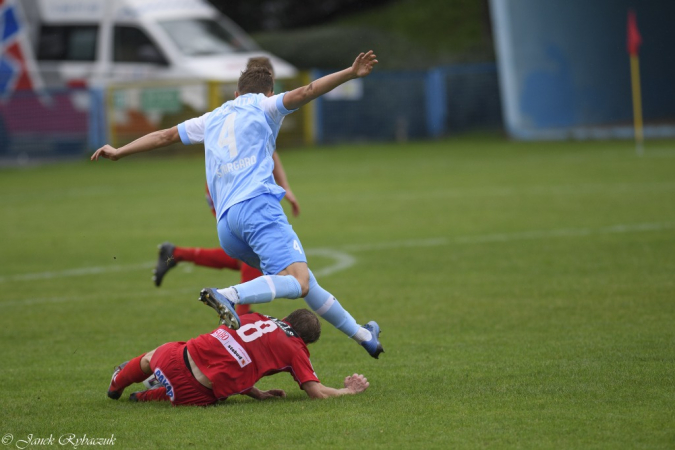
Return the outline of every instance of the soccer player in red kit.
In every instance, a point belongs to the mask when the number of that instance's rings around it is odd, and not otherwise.
[[[240,393],[260,400],[276,397],[285,397],[285,392],[277,389],[262,391],[255,387],[255,383],[262,377],[281,372],[289,372],[310,398],[324,398],[348,394],[356,394],[366,390],[370,384],[363,375],[356,374],[346,377],[343,389],[336,389],[320,383],[310,362],[307,344],[318,341],[321,331],[320,322],[314,314],[304,309],[298,309],[282,320],[256,313],[247,314],[241,318],[241,326],[237,331],[221,326],[210,333],[201,335],[186,342],[171,342],[122,364],[115,369],[107,394],[112,399],[118,400],[127,386],[145,380],[152,372],[160,383],[159,387],[130,394],[130,401],[171,401],[173,405],[208,405]]]

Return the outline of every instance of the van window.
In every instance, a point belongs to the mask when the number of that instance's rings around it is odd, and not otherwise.
[[[181,52],[189,56],[196,56],[213,55],[227,53],[251,51],[256,49],[249,48],[244,39],[240,39],[218,22],[210,19],[178,19],[176,20],[160,21],[159,23],[168,35],[174,42]]]
[[[98,26],[92,25],[75,25],[71,26],[42,26],[38,43],[37,56],[37,60],[80,61],[94,61],[96,57]]]
[[[151,63],[163,65],[168,65],[168,62],[159,49],[143,31],[135,27],[125,26],[116,26],[114,29],[114,62],[144,63]]]

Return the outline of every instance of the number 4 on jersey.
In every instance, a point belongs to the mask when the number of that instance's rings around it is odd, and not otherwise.
[[[229,151],[230,158],[234,158],[238,155],[238,151],[236,143],[234,123],[236,118],[237,113],[229,113],[226,118],[223,124],[219,137],[218,141],[218,145],[222,148],[227,147]]]

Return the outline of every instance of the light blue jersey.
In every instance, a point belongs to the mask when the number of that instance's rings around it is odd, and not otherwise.
[[[289,223],[279,202],[286,192],[276,184],[273,176],[275,143],[283,118],[292,112],[285,108],[282,101],[284,94],[268,97],[262,94],[245,94],[200,117],[189,120],[177,126],[183,144],[194,144],[204,142],[207,184],[216,210],[218,236],[222,247],[227,254],[263,271],[265,275],[233,287],[239,303],[245,304],[269,302],[278,296],[288,298],[297,298],[303,294],[300,282],[291,274],[278,275],[296,263],[308,263],[300,240]],[[310,271],[310,286],[305,298],[308,305],[321,316],[347,335],[361,340],[372,339],[371,333],[360,326],[332,295],[319,286]]]
[[[263,194],[271,194],[280,201],[285,194],[285,190],[276,184],[272,173],[274,166],[272,155],[275,151],[276,139],[284,117],[292,112],[283,106],[284,93],[267,98],[264,94],[245,94],[200,117],[191,119],[178,125],[178,129],[181,140],[184,144],[193,144],[204,143],[205,147],[206,178],[218,220],[232,205]]]

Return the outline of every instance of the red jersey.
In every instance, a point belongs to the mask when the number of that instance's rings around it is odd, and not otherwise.
[[[252,388],[260,378],[283,371],[290,372],[299,385],[309,381],[319,381],[309,360],[310,355],[306,345],[287,323],[275,318],[256,313],[241,316],[241,327],[235,331],[223,326],[208,334],[201,335],[187,342],[188,350],[196,365],[211,382],[213,391],[217,398],[223,399],[232,395],[245,393]]]

